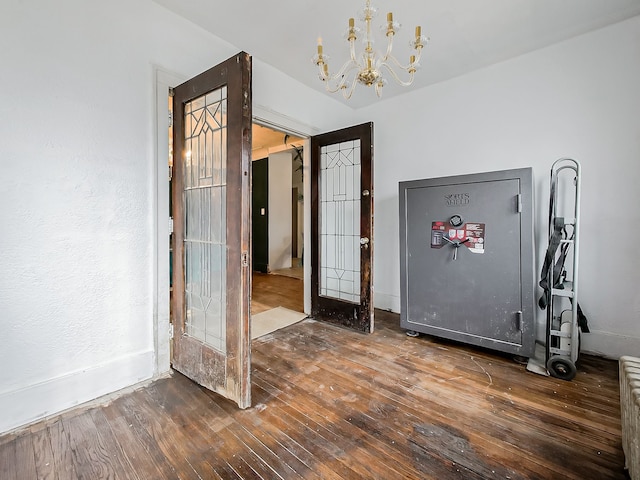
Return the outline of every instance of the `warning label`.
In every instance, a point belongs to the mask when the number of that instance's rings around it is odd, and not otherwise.
[[[457,227],[452,226],[449,222],[441,222],[432,222],[431,237],[431,248],[442,248],[445,244],[450,244],[467,247],[472,253],[484,253],[485,247],[485,223],[467,223]]]

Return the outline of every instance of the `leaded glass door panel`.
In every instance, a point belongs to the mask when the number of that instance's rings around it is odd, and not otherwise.
[[[316,136],[311,139],[312,159],[312,315],[317,318],[365,332],[373,332],[372,273],[373,245],[373,180],[372,157],[373,123],[368,123]]]
[[[242,53],[174,88],[174,174],[172,187],[174,227],[174,277],[172,303],[174,334],[172,366],[201,385],[237,402],[242,409],[250,406],[250,339],[249,324],[250,272],[249,264],[250,218],[251,90],[251,59],[247,54]]]

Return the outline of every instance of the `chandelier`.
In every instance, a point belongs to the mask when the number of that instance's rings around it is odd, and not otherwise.
[[[369,87],[373,86],[378,97],[382,97],[382,89],[387,82],[383,74],[388,73],[399,85],[408,86],[413,83],[415,72],[420,66],[419,62],[422,49],[429,39],[422,35],[420,25],[415,28],[415,36],[408,45],[415,50],[415,54],[410,55],[408,64],[403,66],[392,54],[393,40],[401,25],[393,20],[393,13],[387,13],[387,21],[381,27],[387,38],[385,54],[374,50],[371,22],[377,13],[377,8],[371,5],[371,0],[366,0],[365,6],[360,13],[360,18],[364,23],[364,36],[363,41],[364,49],[360,54],[356,53],[356,40],[361,37],[362,30],[355,26],[354,18],[349,19],[348,29],[345,35],[350,47],[350,59],[335,73],[331,73],[328,66],[328,57],[323,52],[322,38],[318,38],[317,53],[313,58],[313,62],[319,67],[319,77],[325,84],[326,90],[331,93],[341,91],[345,99],[350,99],[358,82]],[[399,71],[406,79],[402,80],[395,69]]]

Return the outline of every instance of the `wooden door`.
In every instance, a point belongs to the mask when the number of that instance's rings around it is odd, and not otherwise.
[[[264,273],[268,273],[269,255],[269,212],[268,197],[269,193],[268,158],[252,161],[252,260],[253,270]]]
[[[174,121],[174,175],[173,179],[174,251],[174,277],[172,303],[174,332],[172,366],[198,383],[236,402],[242,408],[250,407],[250,256],[250,175],[252,106],[251,99],[251,57],[243,52],[175,88],[173,101]]]
[[[312,248],[312,276],[311,280],[312,298],[312,315],[317,318],[368,333],[374,329],[373,291],[373,122],[311,137],[312,186],[312,216],[311,236]]]

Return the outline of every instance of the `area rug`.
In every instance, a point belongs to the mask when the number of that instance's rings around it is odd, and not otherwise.
[[[272,309],[253,315],[251,324],[252,336],[251,334],[252,339],[258,338],[280,329],[298,322],[307,317],[305,313],[295,311],[282,307],[277,307]]]
[[[304,274],[303,267],[302,266],[298,267],[295,267],[283,269],[274,270],[269,273],[276,275],[280,275],[293,278],[302,279]]]

